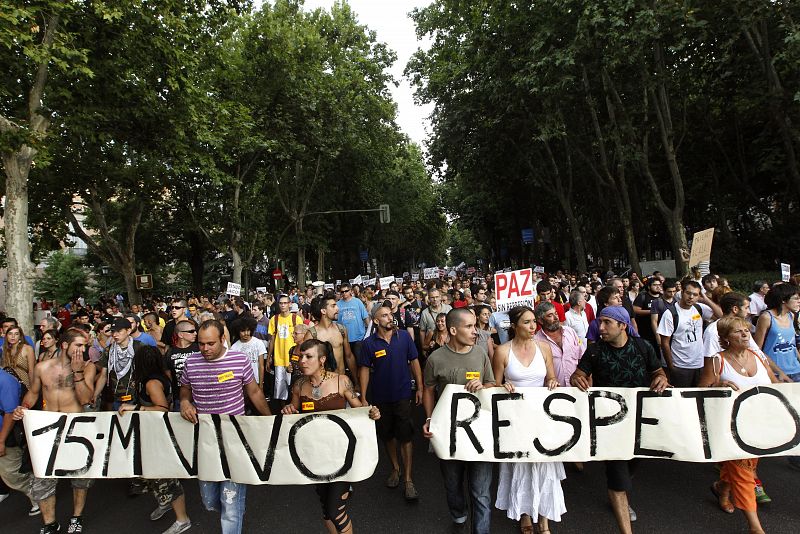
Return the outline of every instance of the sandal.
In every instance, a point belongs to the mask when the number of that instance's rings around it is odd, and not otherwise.
[[[733,514],[736,510],[730,500],[729,496],[723,496],[720,492],[718,488],[718,482],[716,482],[711,485],[710,489],[711,491],[717,499],[719,508],[724,512],[729,514]]]

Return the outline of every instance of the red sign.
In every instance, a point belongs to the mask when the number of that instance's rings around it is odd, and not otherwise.
[[[274,280],[281,280],[283,276],[283,274],[281,270],[277,268],[272,272],[272,276]]]

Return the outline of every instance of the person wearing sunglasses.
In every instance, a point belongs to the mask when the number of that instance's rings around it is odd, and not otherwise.
[[[172,382],[172,391],[179,391],[179,382],[184,370],[185,363],[190,354],[199,351],[199,347],[197,341],[197,324],[193,319],[184,318],[175,325],[174,333],[175,337],[175,343],[167,347],[164,357],[167,374],[170,378]],[[173,402],[173,411],[180,411],[180,398],[175,398]]]
[[[168,346],[173,346],[176,341],[174,334],[177,323],[183,319],[187,318],[187,304],[185,300],[181,299],[173,299],[171,303],[167,308],[167,311],[170,315],[171,319],[164,326],[159,347],[164,351]]]

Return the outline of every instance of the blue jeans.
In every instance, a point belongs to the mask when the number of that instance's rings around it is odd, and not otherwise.
[[[493,465],[488,462],[470,462],[450,460],[440,460],[440,466],[444,481],[448,506],[452,520],[456,523],[464,523],[467,518],[467,504],[463,489],[465,473],[468,477],[468,490],[470,495],[472,510],[472,534],[489,534],[490,530],[491,508],[491,499],[490,490],[493,473]]]
[[[213,482],[200,480],[199,484],[202,502],[205,508],[210,511],[221,512],[221,528],[222,534],[240,534],[242,530],[243,519],[246,506],[246,495],[247,485],[228,481]]]

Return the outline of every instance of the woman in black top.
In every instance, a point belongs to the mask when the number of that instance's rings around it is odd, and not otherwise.
[[[119,409],[120,416],[129,411],[149,411],[168,412],[171,404],[171,382],[167,375],[163,358],[159,350],[155,347],[147,345],[141,345],[135,350],[132,377],[137,385],[140,404],[122,404]],[[186,511],[185,499],[180,481],[176,479],[146,479],[148,488],[156,498],[158,506],[150,515],[151,520],[159,520],[171,507],[176,515],[176,522],[163,534],[178,534],[187,530],[192,526]]]

